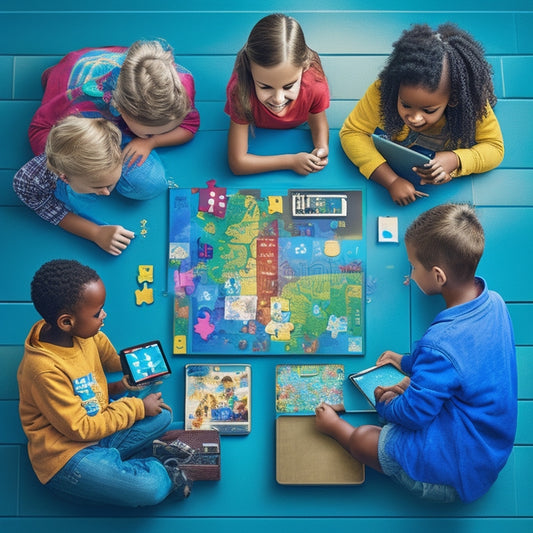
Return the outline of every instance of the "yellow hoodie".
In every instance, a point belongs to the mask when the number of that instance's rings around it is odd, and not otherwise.
[[[119,356],[106,335],[101,332],[88,339],[73,337],[73,347],[67,348],[39,341],[39,334],[45,322],[41,320],[33,326],[25,342],[25,351],[17,373],[19,389],[19,413],[23,429],[28,439],[28,454],[36,475],[43,484],[47,482],[79,451],[120,430],[128,428],[145,416],[144,405],[141,399],[128,397],[110,403],[105,372],[121,372]]]

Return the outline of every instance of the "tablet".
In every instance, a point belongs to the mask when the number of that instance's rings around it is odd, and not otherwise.
[[[428,156],[387,139],[376,134],[372,134],[371,137],[376,148],[385,159],[394,172],[403,178],[408,180],[417,186],[420,186],[420,177],[411,168],[422,166],[432,160]]]
[[[354,374],[350,374],[348,378],[364,396],[371,405],[375,408],[375,403],[374,391],[376,387],[381,386],[387,387],[395,385],[401,381],[406,375],[391,364],[385,364],[387,365],[375,366]]]
[[[159,341],[156,340],[130,347],[121,350],[119,354],[121,361],[123,373],[128,376],[129,383],[134,386],[139,385],[147,385],[164,377],[170,374],[171,370],[161,345]]]

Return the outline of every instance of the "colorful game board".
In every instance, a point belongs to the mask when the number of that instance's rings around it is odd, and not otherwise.
[[[226,191],[211,180],[205,190],[170,189],[169,267],[169,290],[174,290],[174,354],[201,353],[223,354],[227,353],[362,354],[364,342],[364,275],[365,244],[363,237],[363,207],[361,191],[341,191],[346,207],[346,214],[335,212],[331,217],[325,216],[322,207],[331,205],[331,191],[312,191],[316,213],[303,216],[294,214],[292,197],[305,191],[288,191],[282,195],[258,191]]]
[[[276,370],[276,413],[281,414],[289,413],[296,414],[314,414],[317,406],[323,402],[339,407],[343,405],[344,366],[340,364],[294,365],[277,365]]]
[[[250,432],[251,426],[251,366],[247,364],[187,364],[185,368],[185,429],[217,429],[221,434],[230,435],[246,434]]]

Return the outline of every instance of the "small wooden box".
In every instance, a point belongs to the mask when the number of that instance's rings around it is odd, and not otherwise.
[[[219,480],[221,474],[220,433],[216,430],[170,430],[159,439],[165,442],[171,442],[177,439],[187,444],[197,451],[196,460],[188,463],[180,464],[180,468],[184,471],[188,478],[194,481],[203,480]]]

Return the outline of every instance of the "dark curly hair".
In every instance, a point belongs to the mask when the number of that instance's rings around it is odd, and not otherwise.
[[[86,286],[90,283],[101,279],[92,268],[85,266],[74,260],[56,259],[43,264],[35,274],[31,283],[31,298],[36,310],[48,324],[54,325],[61,314],[74,312],[76,306],[81,300],[81,296]]]
[[[255,124],[251,108],[250,95],[254,88],[250,62],[266,68],[275,66],[287,60],[293,65],[305,69],[312,67],[318,80],[325,77],[319,56],[316,52],[307,46],[302,28],[294,18],[280,13],[274,13],[259,20],[252,29],[245,45],[237,54],[234,66],[238,81],[233,90],[238,111],[242,118],[251,124]]]
[[[492,107],[496,104],[492,79],[492,68],[485,58],[481,44],[475,41],[470,34],[451,23],[441,24],[435,32],[426,24],[418,24],[403,32],[401,36],[393,45],[393,51],[379,77],[381,84],[381,113],[386,133],[392,137],[398,134],[405,125],[397,112],[397,101],[400,84],[421,85],[431,91],[435,91],[439,86],[445,59],[447,63],[450,79],[450,99],[445,114],[449,130],[449,149],[468,148],[475,144],[476,122],[487,115],[486,105],[488,101]]]

